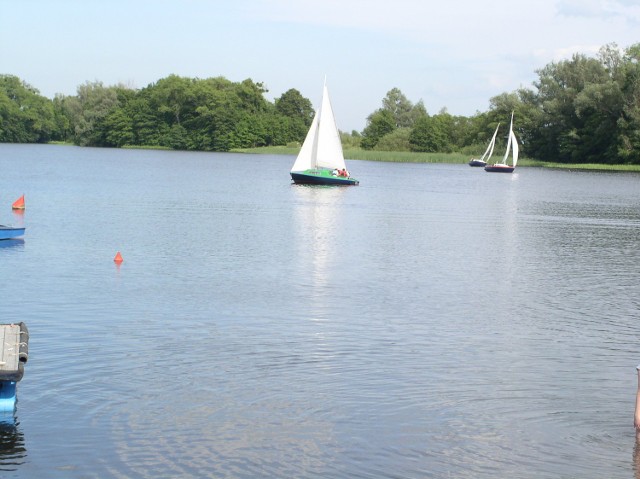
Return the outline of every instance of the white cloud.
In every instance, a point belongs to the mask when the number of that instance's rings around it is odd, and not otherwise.
[[[448,35],[455,35],[455,31],[448,28],[457,28],[464,33],[468,27],[480,33],[486,34],[489,30],[487,24],[478,23],[478,19],[487,13],[486,6],[481,2],[462,0],[451,0],[437,4],[417,0],[330,0],[259,0],[259,15],[277,21],[354,28],[398,33],[404,35],[430,37],[435,33],[446,29]],[[508,14],[508,7],[511,3],[506,0],[493,0],[490,10],[491,14],[497,20]]]
[[[541,61],[545,61],[549,60],[557,62],[558,61],[570,59],[575,54],[583,54],[591,57],[596,55],[603,45],[600,44],[594,45],[571,45],[564,47],[553,49],[538,49],[533,52],[535,58],[539,58]]]
[[[604,19],[619,18],[633,24],[640,23],[640,5],[638,0],[560,0],[558,3],[558,12],[562,15],[569,17],[597,18]]]

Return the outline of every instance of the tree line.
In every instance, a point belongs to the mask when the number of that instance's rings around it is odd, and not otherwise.
[[[499,122],[506,125],[513,110],[515,114],[514,128],[524,156],[540,160],[570,163],[640,164],[640,43],[622,50],[614,44],[603,46],[595,57],[575,53],[571,59],[551,63],[536,71],[538,77],[531,87],[491,97],[488,110],[469,117],[449,115],[446,108],[431,116],[421,100],[414,104],[397,88],[391,89],[383,99],[381,108],[370,114],[363,132],[341,133],[344,146],[393,151],[442,152],[481,152]],[[15,76],[0,74],[0,142],[20,142],[31,143],[61,141],[88,146],[122,147],[135,145],[189,150],[226,151],[236,148],[298,144],[304,139],[314,113],[312,103],[293,87],[272,102],[266,101],[264,84],[248,80],[232,82],[224,78],[194,79],[171,75],[139,90],[88,82],[78,87],[75,96],[56,95],[53,101],[41,96],[37,90]]]
[[[579,53],[570,59],[551,63],[536,71],[538,78],[533,84],[533,88],[521,88],[514,92],[501,94],[490,99],[490,110],[467,117],[450,115],[445,109],[434,115],[429,115],[421,101],[414,105],[397,89],[389,90],[381,108],[370,115],[362,135],[361,146],[366,149],[442,152],[481,152],[499,122],[506,126],[513,111],[515,116],[514,127],[523,154],[533,159],[566,163],[640,164],[640,43],[621,51],[614,43],[602,47],[595,59]]]
[[[266,100],[264,86],[249,79],[239,82],[232,82],[224,78],[194,79],[171,75],[137,91],[123,86],[105,86],[100,82],[88,82],[78,87],[75,96],[56,95],[53,101],[41,96],[37,90],[13,75],[0,75],[0,141],[35,143],[55,141],[69,142],[82,146],[116,147],[129,146],[163,147],[184,150],[227,151],[234,148],[244,148],[285,144],[303,139],[312,120],[314,111],[311,102],[294,89],[290,89],[272,103]]]

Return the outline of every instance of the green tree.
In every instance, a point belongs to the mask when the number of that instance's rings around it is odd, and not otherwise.
[[[623,161],[635,164],[640,164],[640,43],[631,46],[625,50],[623,61],[620,74],[620,82],[623,99],[622,115],[618,121],[618,134],[617,149],[618,157]]]
[[[357,148],[361,147],[362,137],[360,133],[354,130],[350,133],[340,132],[340,136],[342,145],[345,149],[353,148]]]
[[[289,89],[280,97],[275,100],[275,110],[280,114],[295,119],[301,120],[307,129],[310,127],[314,114],[314,110],[310,100],[302,96],[298,90],[294,89]]]
[[[105,131],[101,126],[101,122],[108,116],[112,109],[118,106],[117,91],[113,88],[104,87],[101,82],[87,82],[77,88],[77,95],[73,97],[68,97],[64,103],[65,112],[68,116],[72,130],[73,140],[75,144],[83,146],[101,146],[106,142],[104,137]]]
[[[65,114],[65,105],[66,97],[57,93],[52,102],[55,128],[51,140],[67,142],[72,140],[72,133],[71,124],[68,115]]]
[[[404,127],[402,128],[398,128],[380,138],[374,149],[380,151],[411,151],[410,136],[412,129]]]
[[[588,136],[592,134],[595,126],[591,112],[586,110],[588,94],[583,99],[584,105],[583,109],[577,108],[579,102],[578,97],[586,88],[591,89],[591,85],[601,84],[609,80],[609,76],[603,65],[597,60],[581,54],[575,54],[572,59],[550,64],[538,71],[539,80],[533,84],[537,87],[537,102],[543,113],[541,120],[543,127],[536,131],[537,135],[532,143],[531,153],[539,158],[565,162],[581,163],[592,160],[594,156],[602,156],[607,148],[602,144],[596,145],[593,141],[589,141]],[[596,150],[588,151],[595,146]]]
[[[398,88],[393,88],[387,92],[386,96],[382,99],[383,110],[390,112],[394,120],[395,126],[396,128],[403,127],[410,127],[410,114],[413,107],[412,103],[407,98]]]
[[[410,134],[409,139],[412,151],[419,152],[444,152],[448,151],[448,144],[446,128],[443,118],[433,117],[424,117],[419,119],[415,124]]]
[[[394,120],[396,128],[411,128],[417,119],[421,117],[427,116],[427,112],[421,99],[415,106],[398,88],[392,88],[386,95],[382,102],[382,109],[390,112]]]
[[[55,133],[54,111],[52,102],[39,94],[39,91],[17,77],[12,75],[0,75],[0,142],[15,142],[32,143],[49,141]]]
[[[133,132],[133,127],[131,118],[124,109],[120,107],[117,107],[107,114],[102,123],[101,126],[104,131],[104,146],[119,147],[135,144],[134,143],[135,138]]]
[[[157,107],[157,111],[163,115],[163,119],[168,126],[175,124],[179,125],[186,120],[188,116],[192,115],[195,105],[194,92],[192,88],[195,80],[174,75],[170,75],[160,80],[151,88],[153,101]]]
[[[364,149],[373,149],[382,137],[396,129],[394,117],[390,111],[383,109],[377,111],[369,116],[367,120],[367,125],[363,131],[361,144]]]

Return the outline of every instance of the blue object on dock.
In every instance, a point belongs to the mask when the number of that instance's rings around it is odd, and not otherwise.
[[[28,341],[29,335],[25,324],[21,322],[16,324],[0,324],[0,412],[14,411],[16,404],[16,383],[22,379],[24,372],[24,367],[28,358]]]
[[[17,399],[16,392],[16,381],[0,381],[0,412],[7,411],[13,411],[15,407]]]

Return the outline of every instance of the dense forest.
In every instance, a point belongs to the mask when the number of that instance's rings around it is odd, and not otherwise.
[[[524,155],[537,160],[574,163],[640,164],[640,43],[622,50],[614,44],[603,46],[595,58],[576,53],[571,59],[551,63],[536,71],[538,78],[532,86],[491,98],[489,110],[469,117],[450,115],[445,109],[431,115],[421,100],[414,104],[397,88],[392,88],[383,99],[381,108],[371,113],[362,132],[342,133],[345,146],[390,151],[442,152],[480,151],[499,122],[506,123],[511,112],[515,112],[515,128]],[[58,95],[52,100],[40,95],[39,91],[16,76],[0,74],[0,142],[41,143],[56,141],[85,146],[121,147],[126,146],[161,147],[186,150],[225,151],[236,148],[298,144],[303,140],[314,113],[312,103],[293,87],[272,102],[266,100],[264,84],[249,79],[234,83],[224,78],[194,79],[171,75],[137,91],[123,86],[105,86],[100,82],[88,82],[79,86],[75,96]]]

